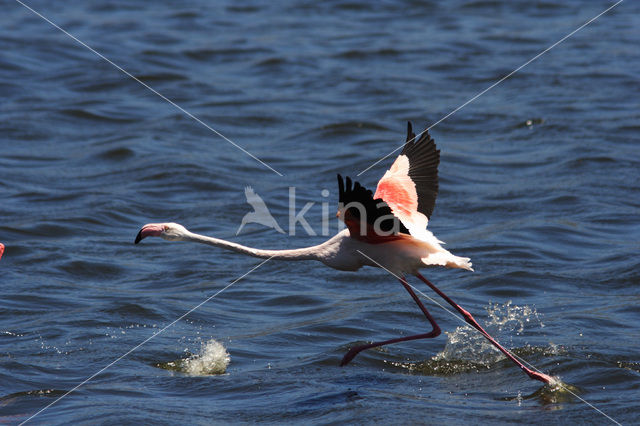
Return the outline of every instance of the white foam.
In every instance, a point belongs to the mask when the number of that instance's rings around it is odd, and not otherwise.
[[[225,373],[227,367],[230,361],[230,356],[223,345],[214,339],[212,339],[206,342],[203,342],[200,352],[189,357],[189,358],[182,360],[181,370],[186,373],[192,375],[204,375],[221,374]]]

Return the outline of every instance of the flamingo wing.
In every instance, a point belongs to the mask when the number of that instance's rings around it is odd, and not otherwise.
[[[338,173],[339,193],[339,206],[338,215],[346,224],[352,237],[372,243],[383,242],[398,238],[398,233],[410,233],[407,229],[393,213],[385,201],[381,199],[374,199],[372,191],[365,188],[357,182],[353,182],[348,176],[343,182],[342,176]]]
[[[407,138],[402,151],[390,168],[379,181],[373,198],[382,199],[390,208],[392,212],[408,230],[410,234],[416,237],[425,234],[426,227],[434,209],[438,190],[438,168],[440,157],[440,151],[436,149],[435,143],[426,130],[417,137],[413,132],[411,123],[408,121]]]

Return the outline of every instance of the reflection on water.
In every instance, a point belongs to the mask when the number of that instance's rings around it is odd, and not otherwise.
[[[541,387],[531,394],[523,396],[519,393],[518,398],[521,400],[535,399],[545,405],[551,405],[577,401],[580,397],[581,389],[576,386],[562,382],[562,381],[557,378],[556,382],[551,384],[545,385]],[[560,405],[554,409],[561,409]],[[508,396],[505,400],[509,400]]]

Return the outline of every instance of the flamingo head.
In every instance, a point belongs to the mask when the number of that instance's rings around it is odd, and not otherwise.
[[[143,239],[150,236],[158,236],[166,240],[173,241],[178,241],[183,239],[188,234],[188,230],[182,225],[175,223],[151,223],[143,226],[137,235],[134,243],[137,244]]]

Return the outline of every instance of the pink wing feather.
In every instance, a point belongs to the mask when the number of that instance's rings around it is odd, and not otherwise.
[[[408,122],[407,140],[401,153],[389,169],[378,183],[374,198],[380,198],[388,204],[394,214],[414,237],[433,237],[430,232],[425,233],[427,224],[435,206],[438,189],[438,168],[440,151],[436,149],[435,143],[426,130],[417,139],[412,130],[411,122]]]

